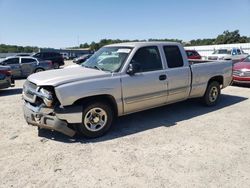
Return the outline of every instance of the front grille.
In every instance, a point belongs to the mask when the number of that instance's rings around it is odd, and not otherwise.
[[[242,77],[250,77],[250,71],[243,71],[237,70],[239,71],[233,71],[233,75],[235,76]]]
[[[33,92],[30,92],[31,90],[36,91],[38,89],[37,85],[33,83],[28,81],[27,79],[25,83],[24,82],[23,91],[23,96],[26,101],[33,103],[35,103],[36,100],[36,96],[31,93]]]

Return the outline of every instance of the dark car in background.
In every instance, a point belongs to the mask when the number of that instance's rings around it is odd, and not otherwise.
[[[14,85],[14,79],[12,78],[11,69],[10,67],[6,66],[0,66],[0,89],[4,89],[9,87],[13,87]]]
[[[236,83],[250,84],[250,56],[247,57],[242,61],[235,64],[234,63],[233,70],[233,82]]]
[[[185,50],[187,55],[188,59],[195,59],[199,60],[202,59],[202,58],[199,53],[195,50]]]
[[[59,53],[55,52],[40,52],[35,54],[34,53],[33,57],[43,60],[50,60],[52,63],[55,69],[57,69],[64,65],[64,60],[63,56]]]
[[[79,57],[73,59],[73,62],[77,64],[79,64],[83,63],[87,60],[93,55],[91,54],[86,54],[84,55],[83,55]]]
[[[26,77],[30,75],[31,74],[43,71],[52,69],[54,68],[52,62],[48,60],[40,60],[36,58],[32,57],[27,57],[25,56],[19,57],[13,56],[15,57],[9,57],[1,61],[0,64],[2,66],[6,66],[11,68],[12,76],[16,78],[19,77]]]

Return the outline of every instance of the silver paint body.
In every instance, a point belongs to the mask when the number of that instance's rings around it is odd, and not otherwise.
[[[206,90],[208,82],[212,77],[219,76],[223,76],[223,83],[222,87],[224,88],[230,84],[232,80],[232,62],[226,61],[202,63],[191,65],[190,66],[184,49],[179,43],[159,42],[144,42],[140,43],[126,43],[110,45],[109,46],[129,47],[133,48],[122,68],[120,72],[114,73],[105,72],[98,70],[85,68],[80,66],[58,70],[54,70],[47,72],[43,72],[32,75],[27,80],[35,84],[39,87],[46,86],[53,86],[55,90],[55,93],[62,107],[72,106],[79,99],[101,95],[108,95],[113,97],[116,101],[118,112],[118,116],[120,116],[151,108],[185,100],[189,98],[202,97]],[[148,46],[157,46],[159,49],[164,69],[157,71],[137,73],[132,76],[126,73],[130,62],[138,49]],[[164,45],[173,45],[178,46],[182,54],[185,66],[177,68],[168,68],[163,49]],[[59,118],[67,120],[70,123],[82,122],[82,115],[80,111],[79,113],[72,113],[72,117],[68,114],[64,116],[60,114]],[[163,81],[159,81],[159,76],[164,74],[168,77]]]

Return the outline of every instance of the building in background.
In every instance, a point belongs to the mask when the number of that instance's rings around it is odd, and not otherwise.
[[[80,56],[86,54],[90,54],[94,53],[93,51],[88,48],[84,48],[70,49],[61,49],[45,48],[40,48],[40,50],[38,51],[43,52],[52,52],[50,51],[57,52],[63,54],[67,54],[70,60],[71,59],[72,59]]]

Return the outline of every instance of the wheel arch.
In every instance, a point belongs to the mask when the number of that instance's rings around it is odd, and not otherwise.
[[[209,79],[207,86],[208,87],[210,83],[214,81],[218,82],[222,87],[224,83],[224,79],[222,75],[217,75],[219,76],[215,76]]]
[[[77,100],[72,104],[75,105],[83,105],[92,101],[97,102],[102,102],[106,103],[110,105],[114,113],[114,116],[117,117],[118,115],[118,108],[117,103],[115,99],[112,95],[106,94],[103,94],[99,95],[92,96],[81,98]]]

